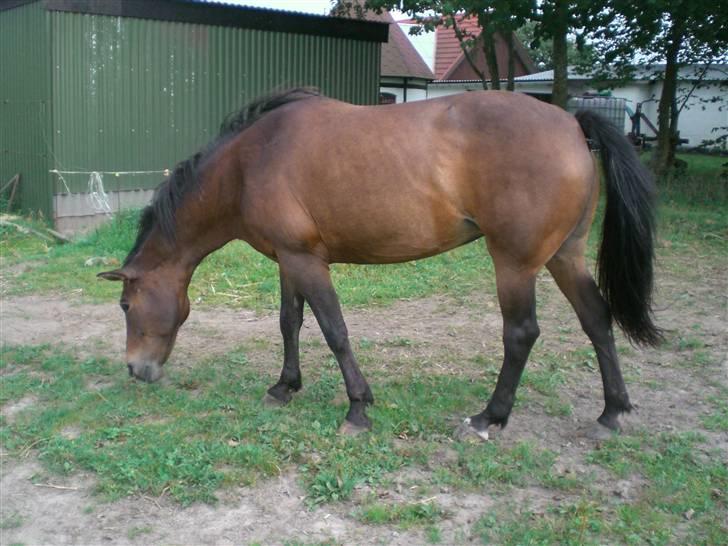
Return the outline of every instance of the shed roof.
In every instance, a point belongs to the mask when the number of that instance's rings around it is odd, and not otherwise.
[[[201,2],[190,0],[45,0],[45,5],[48,10],[168,21],[262,30],[344,38],[361,41],[387,42],[388,38],[388,26],[380,22],[331,17],[220,3]],[[0,11],[31,3],[40,0],[6,0],[0,4]]]

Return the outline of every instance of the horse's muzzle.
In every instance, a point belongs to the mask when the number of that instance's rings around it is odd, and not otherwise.
[[[139,363],[133,362],[135,363],[128,363],[129,374],[136,379],[149,383],[155,382],[161,378],[163,374],[162,366],[154,362],[149,362]]]

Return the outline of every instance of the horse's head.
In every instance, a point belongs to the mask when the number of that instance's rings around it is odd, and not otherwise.
[[[125,314],[127,330],[126,359],[130,375],[147,382],[154,382],[163,375],[162,366],[172,351],[178,330],[189,314],[190,307],[187,292],[188,279],[161,268],[140,275],[125,267],[117,270],[99,273],[98,277],[109,280],[123,281],[123,290],[119,305]]]

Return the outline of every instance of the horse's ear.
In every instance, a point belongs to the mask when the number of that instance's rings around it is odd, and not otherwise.
[[[105,272],[101,272],[97,274],[97,277],[103,279],[113,281],[119,281],[128,280],[129,278],[128,274],[121,269],[114,270]]]

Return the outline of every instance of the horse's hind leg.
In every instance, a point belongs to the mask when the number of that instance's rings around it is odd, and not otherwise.
[[[336,358],[343,375],[350,403],[350,407],[341,431],[348,434],[370,429],[371,424],[365,412],[366,406],[374,401],[371,391],[357,364],[350,345],[347,330],[336,293],[332,284],[327,263],[312,255],[296,254],[279,254],[278,258],[282,273],[291,282],[293,287],[305,298],[317,319],[326,340]]]
[[[287,404],[292,399],[292,393],[298,391],[302,386],[299,355],[299,334],[303,319],[304,298],[298,291],[293,283],[281,268],[280,274],[281,294],[280,328],[284,344],[284,359],[283,368],[278,382],[268,390],[267,403],[271,405]]]
[[[459,431],[459,435],[463,436],[474,433],[483,439],[487,439],[487,428],[494,423],[502,427],[506,425],[515,400],[515,395],[518,384],[532,347],[539,334],[535,308],[535,273],[518,271],[504,266],[500,267],[496,259],[496,282],[503,320],[504,361],[493,394],[484,411],[467,419]]]
[[[623,412],[629,412],[632,408],[620,369],[612,331],[610,311],[597,286],[585,265],[583,255],[583,242],[575,245],[573,249],[563,248],[547,263],[547,267],[560,288],[574,308],[584,331],[590,339],[596,351],[604,389],[605,407],[597,422],[611,430],[620,430],[618,416]]]

